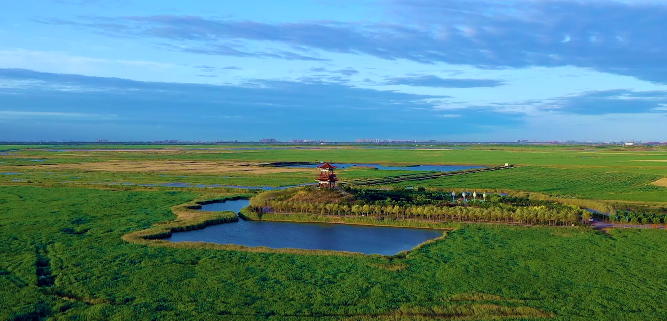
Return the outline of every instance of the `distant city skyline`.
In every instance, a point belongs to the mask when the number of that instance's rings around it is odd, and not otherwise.
[[[258,141],[262,139],[352,141],[363,139],[432,140],[458,142],[573,141],[621,142],[630,141],[659,142],[667,140],[667,45],[663,34],[667,27],[667,1],[658,0],[630,1],[524,0],[371,0],[349,1],[271,0],[232,1],[29,0],[5,4],[0,15],[0,141],[164,141]]]

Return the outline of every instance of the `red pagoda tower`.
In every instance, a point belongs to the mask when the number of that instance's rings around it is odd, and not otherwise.
[[[334,169],[337,167],[331,165],[327,162],[323,163],[325,164],[317,167],[320,169],[320,173],[317,179],[316,179],[319,183],[319,187],[334,188],[338,179],[334,173]]]

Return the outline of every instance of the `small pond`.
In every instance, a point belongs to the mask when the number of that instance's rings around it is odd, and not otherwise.
[[[238,222],[221,224],[207,227],[203,229],[185,232],[173,233],[171,237],[165,240],[175,242],[202,242],[222,244],[234,244],[252,247],[261,246],[272,248],[287,248],[357,252],[367,254],[393,255],[403,251],[409,250],[426,241],[443,236],[443,232],[438,230],[347,225],[341,224],[297,223],[287,222],[249,221],[240,220]],[[248,199],[203,205],[201,210],[210,211],[238,211],[249,204]]]
[[[483,166],[475,166],[453,165],[420,165],[398,166],[386,166],[379,164],[353,163],[331,163],[331,165],[335,166],[339,169],[347,169],[353,167],[363,167],[376,168],[379,170],[393,170],[416,171],[435,171],[442,172],[457,171],[485,167]],[[295,164],[286,166],[284,167],[299,168],[315,168],[322,164]]]

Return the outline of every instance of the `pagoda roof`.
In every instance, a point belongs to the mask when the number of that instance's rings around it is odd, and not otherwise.
[[[338,168],[332,165],[327,162],[326,161],[323,165],[319,166],[318,167],[318,168],[327,169],[334,169]]]

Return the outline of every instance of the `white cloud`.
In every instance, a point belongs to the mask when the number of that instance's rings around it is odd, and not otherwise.
[[[0,110],[0,119],[27,119],[48,118],[71,119],[107,119],[116,118],[118,115],[104,114],[92,114],[82,113],[60,112],[36,111],[26,111]]]
[[[37,80],[5,80],[0,78],[0,89],[26,89],[35,88],[52,90],[56,91],[73,92],[98,92],[107,91],[107,88],[99,87],[87,87],[76,85],[60,84]],[[2,94],[19,94],[18,92],[14,93],[7,91],[3,91]]]
[[[15,49],[13,50],[0,50],[0,68],[8,68],[31,69],[59,73],[90,74],[95,74],[101,71],[116,68],[140,67],[154,69],[167,69],[178,66],[175,64],[136,60],[118,60],[93,58],[68,54],[63,52],[51,51],[36,51],[21,49]]]

